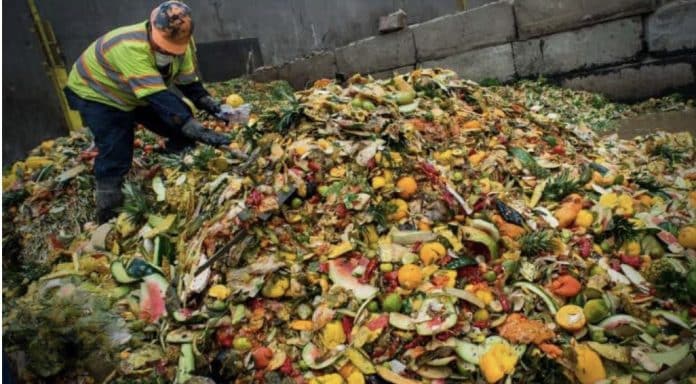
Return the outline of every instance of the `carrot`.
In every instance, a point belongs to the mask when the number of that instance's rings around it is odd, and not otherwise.
[[[583,199],[580,195],[576,194],[570,194],[564,201],[561,205],[554,213],[554,215],[559,222],[559,228],[565,228],[573,224],[578,214],[583,206]]]
[[[537,346],[551,358],[553,359],[560,358],[563,354],[563,352],[561,348],[553,344],[547,343],[543,343]]]
[[[500,215],[493,215],[492,218],[501,235],[509,237],[513,239],[517,239],[525,233],[525,229],[520,226],[506,222]]]
[[[576,279],[569,275],[564,275],[559,277],[552,282],[550,286],[550,290],[555,294],[559,296],[566,297],[574,297],[581,291],[582,287],[581,283]]]

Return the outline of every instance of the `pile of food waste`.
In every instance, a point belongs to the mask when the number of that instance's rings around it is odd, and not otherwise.
[[[513,100],[536,113],[545,115],[561,124],[580,124],[585,125],[598,133],[611,133],[616,127],[618,122],[622,119],[635,117],[647,114],[657,114],[663,112],[685,112],[694,110],[694,101],[679,94],[674,94],[660,98],[653,98],[634,104],[625,104],[613,102],[600,94],[584,91],[574,90],[553,85],[547,79],[542,78],[535,80],[523,80],[509,86],[490,85],[492,91],[509,100]]]
[[[161,139],[145,130],[137,130],[134,166],[124,189],[126,199],[119,217],[101,226],[94,223],[92,166],[96,152],[86,131],[43,143],[3,175],[4,348],[23,382],[309,383],[314,384],[496,382],[662,383],[694,376],[696,369],[694,328],[696,316],[696,176],[694,140],[689,133],[659,133],[629,141],[599,136],[587,125],[536,112],[497,87],[483,87],[444,69],[423,69],[384,80],[356,75],[342,85],[325,79],[300,92],[279,91],[255,108],[248,124],[207,123],[232,137],[230,148],[199,147],[179,155],[163,153]],[[242,105],[244,96],[228,96],[230,106]]]

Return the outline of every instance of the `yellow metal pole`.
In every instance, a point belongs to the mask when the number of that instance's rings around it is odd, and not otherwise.
[[[59,100],[59,104],[67,126],[71,131],[76,130],[82,127],[82,122],[78,112],[70,109],[63,90],[67,83],[68,76],[65,65],[60,56],[60,52],[58,44],[52,29],[49,23],[42,20],[39,13],[34,0],[27,0],[34,25],[42,47],[48,68],[47,73]]]

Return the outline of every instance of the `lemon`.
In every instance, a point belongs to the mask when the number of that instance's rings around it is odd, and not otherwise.
[[[225,103],[229,105],[234,108],[241,106],[244,102],[243,98],[240,95],[236,94],[230,94],[226,99]]]
[[[569,331],[574,332],[579,330],[583,328],[586,323],[586,319],[583,308],[575,305],[565,305],[559,309],[555,317],[556,323],[562,328]]]

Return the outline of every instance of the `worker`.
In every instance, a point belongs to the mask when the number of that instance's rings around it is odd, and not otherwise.
[[[92,132],[98,152],[95,163],[97,221],[102,224],[114,217],[123,202],[122,184],[132,162],[135,125],[139,123],[159,135],[166,137],[165,151],[177,153],[199,142],[214,146],[228,145],[230,141],[228,137],[208,129],[195,119],[186,103],[167,87],[174,85],[199,108],[222,118],[220,103],[205,90],[197,76],[194,57],[190,42],[194,28],[190,8],[180,1],[166,1],[155,8],[147,21],[115,29],[96,40],[79,56],[72,68],[64,91],[71,109],[78,110],[84,123]]]

